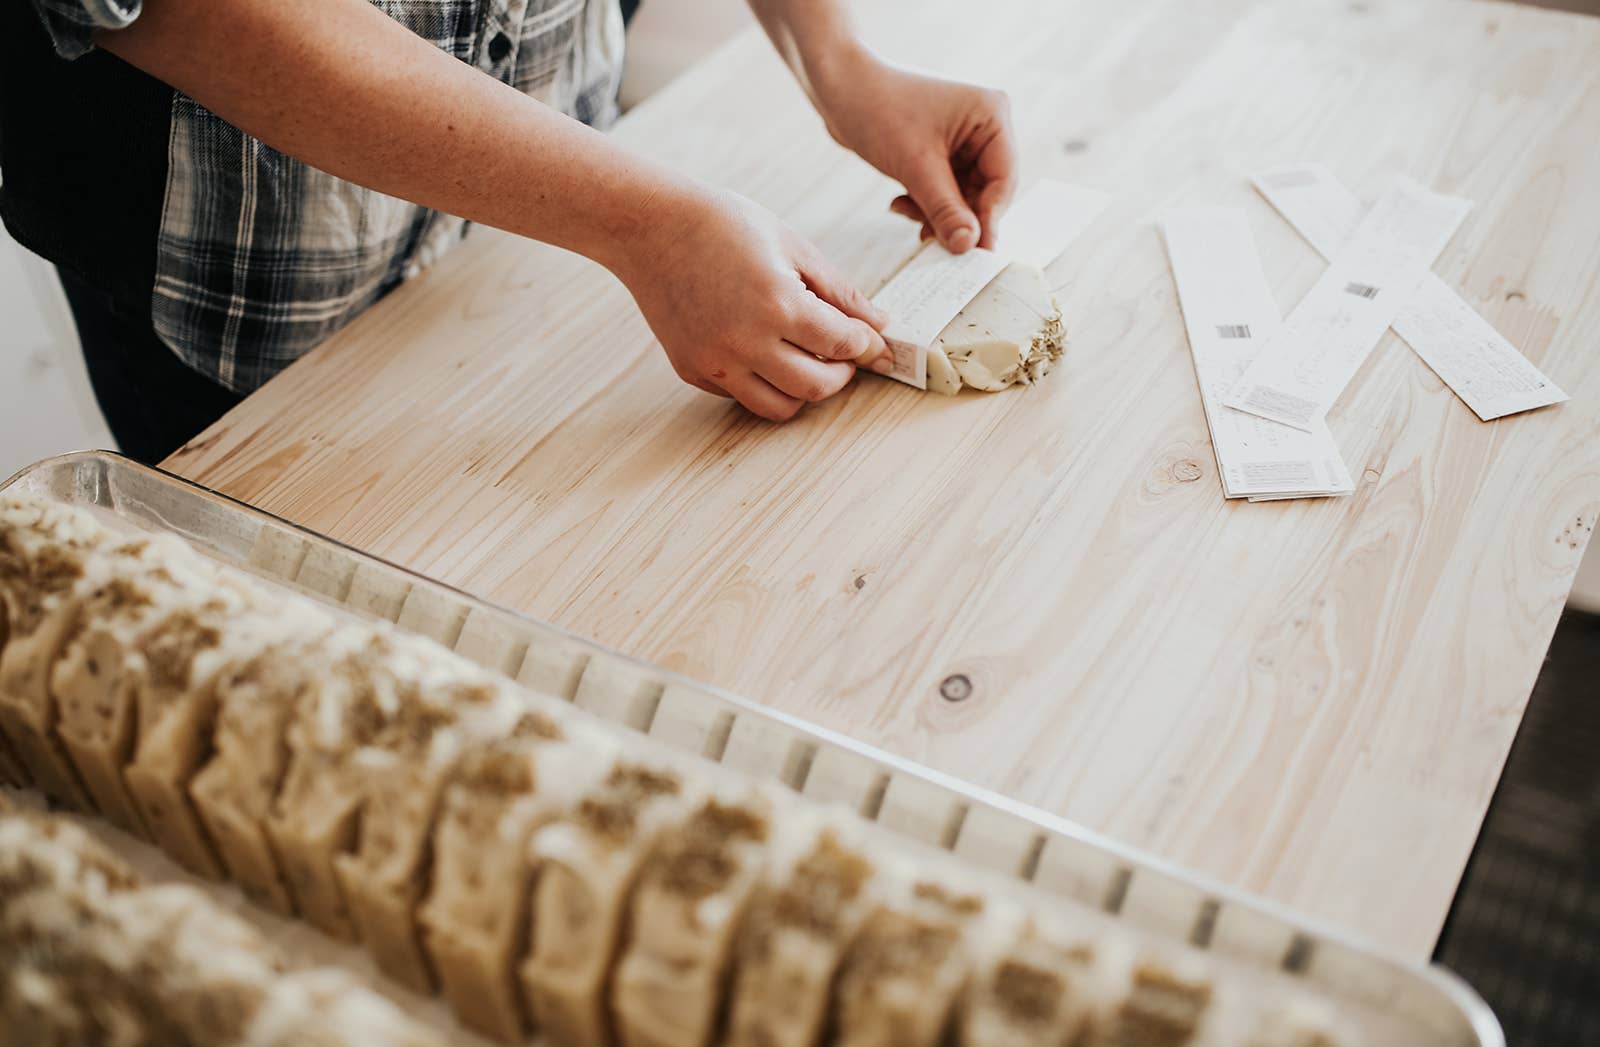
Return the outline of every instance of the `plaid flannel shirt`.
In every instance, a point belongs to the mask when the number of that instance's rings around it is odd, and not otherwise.
[[[251,392],[461,239],[467,226],[462,220],[354,185],[273,150],[229,124],[180,92],[173,95],[167,178],[159,232],[152,309],[155,332],[187,364],[235,392]],[[605,127],[615,119],[623,49],[623,25],[619,0],[372,0],[375,6],[448,53],[586,123]],[[31,0],[59,54],[72,59],[91,49],[94,30],[125,28],[139,16],[142,0]]]

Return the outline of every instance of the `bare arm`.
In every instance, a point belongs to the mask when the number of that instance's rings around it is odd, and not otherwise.
[[[924,236],[936,236],[952,251],[995,246],[996,221],[1015,191],[1016,153],[1007,100],[1001,92],[912,73],[881,62],[859,40],[841,0],[747,0],[751,8],[819,112],[835,139],[905,186],[907,193],[891,202],[891,209],[923,224]]]
[[[276,149],[357,184],[584,254],[606,266],[627,285],[680,377],[702,390],[736,398],[757,414],[780,421],[845,386],[855,368],[885,356],[881,316],[809,243],[750,201],[706,186],[639,155],[432,46],[363,0],[146,0],[144,14],[128,28],[100,34],[98,44],[189,95],[223,118]]]

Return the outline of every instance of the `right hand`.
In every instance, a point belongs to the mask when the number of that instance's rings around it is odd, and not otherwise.
[[[751,412],[776,422],[791,419],[806,403],[824,400],[844,388],[859,365],[887,372],[890,358],[881,331],[888,318],[827,262],[815,247],[762,207],[734,193],[697,190],[673,209],[652,235],[644,237],[617,274],[631,292],[680,379],[709,393],[735,398]]]

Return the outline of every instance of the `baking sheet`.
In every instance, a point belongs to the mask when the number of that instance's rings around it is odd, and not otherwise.
[[[3,483],[108,514],[127,527],[176,533],[213,557],[349,610],[389,618],[500,672],[662,741],[743,771],[774,777],[815,800],[845,803],[875,822],[1077,903],[1090,925],[1104,919],[1135,933],[1198,947],[1219,963],[1219,978],[1250,976],[1325,998],[1357,1022],[1369,1044],[1505,1047],[1495,1016],[1470,987],[1446,970],[1399,959],[1274,904],[1200,878],[1075,824],[728,693],[625,656],[278,519],[220,494],[108,452],[81,452],[39,462]],[[365,954],[250,906],[230,888],[203,884],[235,904],[299,958],[351,967],[410,1011],[452,1030],[460,1042],[485,1043],[459,1029],[437,1001],[423,999],[375,977]],[[187,879],[172,863],[130,837],[96,824],[96,832],[156,880]]]

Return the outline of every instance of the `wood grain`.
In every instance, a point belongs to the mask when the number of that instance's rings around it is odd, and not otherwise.
[[[1048,273],[1067,304],[1072,345],[1064,365],[1041,387],[945,400],[868,376],[787,426],[771,426],[678,383],[622,287],[585,260],[487,230],[242,405],[167,463],[178,473],[492,599],[1048,809],[1421,957],[1436,937],[1600,506],[1600,109],[1600,21],[1488,3],[990,2],[975,22],[959,0],[865,6],[867,34],[895,57],[1007,87],[1016,102],[1028,171],[1114,190],[1115,204]],[[1247,186],[1249,170],[1295,159],[1320,159],[1369,200],[1399,171],[1480,205],[1435,269],[1573,396],[1570,404],[1482,424],[1392,334],[1385,338],[1330,419],[1359,487],[1351,499],[1252,505],[1223,502],[1165,258],[1153,220],[1172,204],[1244,205],[1282,306],[1291,307],[1323,265]],[[912,250],[913,233],[884,212],[893,187],[832,144],[765,43],[747,35],[632,112],[615,133],[628,144],[746,193],[782,214],[869,286]],[[973,685],[966,701],[941,699],[940,682],[959,673]]]

